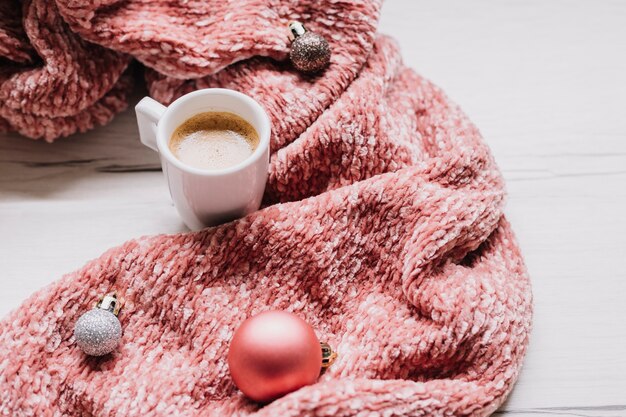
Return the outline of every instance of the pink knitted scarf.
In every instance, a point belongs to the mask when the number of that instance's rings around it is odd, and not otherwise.
[[[265,208],[243,219],[195,233],[146,237],[125,243],[32,296],[0,323],[0,415],[28,416],[162,417],[171,416],[482,416],[491,414],[505,399],[517,377],[527,345],[532,312],[530,286],[521,256],[503,212],[503,180],[475,125],[440,90],[403,65],[395,42],[375,34],[379,2],[252,0],[238,2],[208,1],[122,0],[33,0],[24,2],[23,26],[15,7],[1,7],[0,54],[12,62],[0,71],[0,114],[6,128],[49,140],[104,123],[124,107],[131,77],[123,74],[131,55],[147,66],[146,77],[151,94],[165,103],[192,89],[217,86],[242,90],[262,103],[273,121],[272,156]],[[246,317],[268,309],[288,309],[308,321],[340,356],[319,381],[262,407],[244,398],[230,379],[225,356],[234,330]],[[115,289],[126,302],[119,318],[125,331],[119,349],[104,359],[87,358],[73,343],[73,325],[100,295]],[[296,18],[328,39],[334,52],[330,67],[320,76],[303,76],[284,61],[289,46],[284,24]]]

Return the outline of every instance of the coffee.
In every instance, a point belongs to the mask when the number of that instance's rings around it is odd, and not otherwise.
[[[169,144],[169,148],[180,161],[192,167],[208,170],[220,170],[236,165],[250,157],[259,144],[259,135],[253,126],[243,118],[235,114],[227,112],[202,112],[188,119],[179,126],[172,135]]]

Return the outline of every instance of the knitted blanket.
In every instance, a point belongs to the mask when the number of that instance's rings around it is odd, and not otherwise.
[[[532,313],[530,285],[522,257],[503,213],[504,191],[502,178],[476,127],[438,88],[403,65],[395,42],[374,33],[380,5],[376,2],[253,0],[240,2],[196,1],[112,0],[33,0],[24,2],[24,25],[5,26],[0,33],[0,52],[13,62],[0,87],[0,115],[9,127],[32,137],[54,138],[103,123],[123,107],[128,86],[124,72],[130,54],[149,67],[146,77],[151,94],[165,103],[192,89],[216,86],[237,89],[254,97],[265,107],[273,122],[271,167],[264,208],[240,220],[194,233],[146,237],[124,243],[37,293],[0,323],[0,415],[25,416],[162,417],[171,416],[485,416],[494,412],[514,386],[527,345]],[[285,309],[307,320],[340,356],[317,382],[263,406],[247,400],[229,377],[226,355],[232,333],[245,318],[268,309]],[[124,331],[120,347],[109,357],[87,358],[73,342],[73,323],[100,295],[114,290],[126,301],[119,317]],[[329,40],[333,53],[330,67],[318,76],[304,76],[283,61],[289,49],[284,20],[299,19]],[[18,8],[3,10],[3,25]]]

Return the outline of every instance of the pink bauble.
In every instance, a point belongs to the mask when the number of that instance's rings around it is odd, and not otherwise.
[[[268,311],[246,319],[236,331],[231,342],[228,354],[228,361],[231,375],[238,388],[251,399],[260,402],[268,402],[316,381],[321,373],[322,353],[319,341],[312,327],[296,315],[282,311]]]

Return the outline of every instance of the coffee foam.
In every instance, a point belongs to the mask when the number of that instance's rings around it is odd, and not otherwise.
[[[196,168],[210,170],[221,170],[238,164],[249,158],[259,144],[258,134],[252,125],[236,114],[225,112],[203,112],[188,119],[175,130],[170,140],[169,147],[173,154],[182,162]]]

